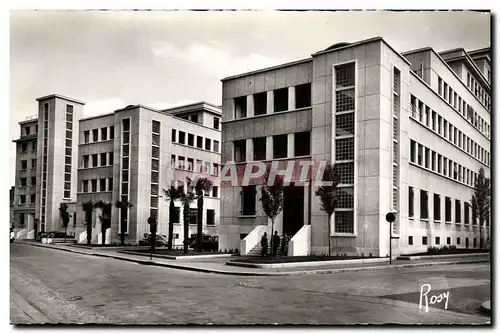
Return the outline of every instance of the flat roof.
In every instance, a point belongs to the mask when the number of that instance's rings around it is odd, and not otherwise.
[[[64,99],[68,101],[74,102],[80,104],[85,105],[85,102],[68,97],[62,95],[56,94],[53,94],[45,96],[35,99],[38,101],[40,101],[52,98],[57,98]]]
[[[183,105],[166,109],[162,109],[161,111],[174,115],[192,112],[194,111],[203,110],[217,114],[221,114],[221,107],[204,101],[200,101],[202,102],[196,102],[191,104]]]

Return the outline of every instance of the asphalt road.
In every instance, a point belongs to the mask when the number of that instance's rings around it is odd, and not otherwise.
[[[11,298],[10,302],[11,320],[13,324],[51,323],[114,324],[377,324],[389,323],[408,324],[455,324],[488,323],[490,319],[478,313],[479,304],[490,298],[490,266],[486,264],[469,264],[345,273],[311,276],[249,277],[200,273],[143,265],[112,259],[77,254],[13,243],[10,249]],[[430,306],[429,310],[419,309],[420,289],[426,283],[432,287],[427,296],[430,302],[432,294],[450,292],[446,311],[444,301]]]

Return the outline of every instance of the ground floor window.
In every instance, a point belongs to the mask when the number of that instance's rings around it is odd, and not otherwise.
[[[408,240],[408,244],[411,245],[413,245],[413,236],[409,236]]]
[[[422,245],[427,245],[427,236],[423,236],[422,239]]]
[[[354,211],[339,211],[335,212],[335,232],[338,233],[354,233]]]

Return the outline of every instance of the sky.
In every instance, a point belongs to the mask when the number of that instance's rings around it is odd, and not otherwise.
[[[488,13],[470,12],[320,12],[247,11],[243,12],[147,11],[38,11],[19,10],[10,12],[10,140],[20,137],[18,122],[38,113],[36,98],[54,93],[71,97],[86,102],[84,114],[88,116],[108,113],[131,104],[142,104],[157,108],[165,108],[203,100],[220,106],[222,93],[221,79],[231,75],[309,57],[313,53],[339,42],[353,42],[377,36],[381,36],[399,52],[429,46],[438,51],[459,47],[469,50],[490,46],[490,17]],[[9,176],[10,184],[14,186],[15,166],[15,144],[10,142]]]

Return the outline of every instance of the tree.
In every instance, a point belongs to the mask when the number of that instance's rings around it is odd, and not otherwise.
[[[116,207],[120,209],[120,227],[121,235],[120,233],[121,244],[124,245],[125,241],[125,235],[127,226],[128,210],[130,208],[133,206],[129,201],[117,201],[115,204]]]
[[[82,208],[85,214],[86,227],[87,235],[87,244],[89,245],[91,244],[92,236],[92,213],[94,209],[94,204],[95,204],[92,200],[88,200],[90,201],[82,202]]]
[[[213,181],[208,178],[197,178],[194,188],[196,196],[197,202],[197,238],[196,242],[197,246],[197,251],[200,252],[202,251],[202,238],[203,216],[204,192],[212,189],[213,185]],[[191,179],[187,178],[189,183],[192,183]]]
[[[483,168],[480,168],[478,175],[475,180],[474,187],[474,192],[471,199],[472,215],[473,223],[476,223],[477,219],[479,219],[479,225],[480,239],[479,248],[482,249],[483,247],[483,236],[482,225],[485,220],[489,215],[490,207],[490,196],[491,192],[490,185],[490,179],[485,177],[485,173]]]
[[[320,210],[324,211],[328,216],[328,225],[327,229],[328,237],[328,253],[331,257],[331,249],[330,226],[331,218],[336,208],[338,201],[337,191],[337,187],[340,182],[340,175],[338,170],[335,166],[330,163],[328,163],[325,167],[322,178],[323,184],[315,191],[315,195],[319,197],[320,201]]]
[[[271,237],[271,251],[273,248],[274,224],[276,217],[280,214],[283,209],[284,197],[283,193],[284,189],[283,185],[284,181],[284,177],[281,175],[276,175],[271,185],[269,185],[270,171],[270,166],[267,166],[266,172],[264,176],[264,180],[265,184],[261,188],[261,196],[260,201],[261,201],[263,210],[267,217],[271,220],[272,224]]]
[[[150,226],[150,232],[151,236],[150,238],[151,244],[151,248],[153,252],[154,252],[156,244],[156,239],[157,225],[157,221],[156,216],[150,216],[147,221]]]
[[[172,186],[171,187],[168,191],[164,189],[165,196],[170,200],[169,209],[169,218],[168,239],[168,249],[171,250],[172,248],[173,241],[174,219],[173,221],[175,214],[175,201],[179,199],[181,197],[181,193],[176,187]]]
[[[184,224],[183,222],[184,232],[184,242],[183,240],[184,248],[184,253],[188,253],[188,239],[189,229],[190,211],[190,207],[191,203],[193,203],[195,199],[195,195],[191,192],[187,192],[189,193],[182,193],[180,199],[183,205],[183,216]]]
[[[94,207],[100,208],[102,210],[102,214],[99,217],[101,221],[101,235],[102,235],[101,239],[102,245],[105,245],[106,234],[106,230],[111,227],[112,204],[111,202],[105,202],[101,200],[94,204]]]
[[[65,240],[66,242],[67,229],[71,216],[69,213],[68,211],[67,213],[68,208],[67,204],[63,203],[60,203],[59,211],[61,219],[62,219],[63,225],[65,232]]]

